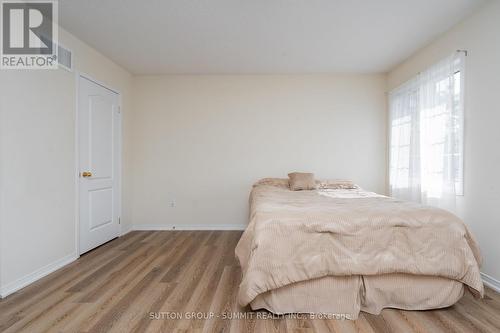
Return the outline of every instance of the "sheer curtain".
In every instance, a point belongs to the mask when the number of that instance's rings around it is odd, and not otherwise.
[[[390,92],[389,96],[390,120],[390,187],[391,195],[402,199],[415,201],[451,210],[455,208],[456,195],[462,194],[463,190],[463,105],[464,53],[457,52],[436,64],[401,86]]]

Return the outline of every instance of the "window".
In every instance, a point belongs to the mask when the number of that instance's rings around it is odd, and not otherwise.
[[[463,54],[457,53],[440,62],[393,91],[389,94],[390,120],[390,183],[391,195],[405,199],[451,208],[454,204],[455,196],[463,194],[463,71],[464,63]]]

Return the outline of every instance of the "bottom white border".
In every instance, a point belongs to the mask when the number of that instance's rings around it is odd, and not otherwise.
[[[78,256],[74,253],[60,259],[37,270],[32,273],[26,275],[0,288],[0,297],[3,298],[25,287],[46,276],[65,266],[78,259]]]

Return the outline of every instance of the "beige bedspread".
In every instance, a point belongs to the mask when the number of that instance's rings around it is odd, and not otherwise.
[[[238,295],[240,304],[244,306],[250,303],[259,295],[294,283],[330,276],[372,276],[393,273],[433,276],[455,280],[467,285],[474,294],[483,296],[483,286],[479,271],[481,260],[479,249],[473,237],[460,219],[447,211],[379,195],[358,189],[348,190],[289,191],[285,180],[267,179],[256,184],[252,190],[250,202],[250,222],[236,248],[236,254],[242,267],[243,276]]]

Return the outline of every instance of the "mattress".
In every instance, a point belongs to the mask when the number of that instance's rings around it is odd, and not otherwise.
[[[250,222],[235,250],[243,273],[238,295],[240,306],[250,305],[253,309],[264,308],[275,313],[326,313],[347,315],[351,318],[356,318],[360,310],[378,314],[384,307],[418,310],[445,307],[454,303],[462,296],[465,287],[477,296],[483,296],[484,289],[479,271],[481,260],[479,248],[465,224],[455,215],[440,209],[403,201],[359,189],[326,189],[307,191],[290,191],[284,179],[268,179],[255,183],[250,198]]]

